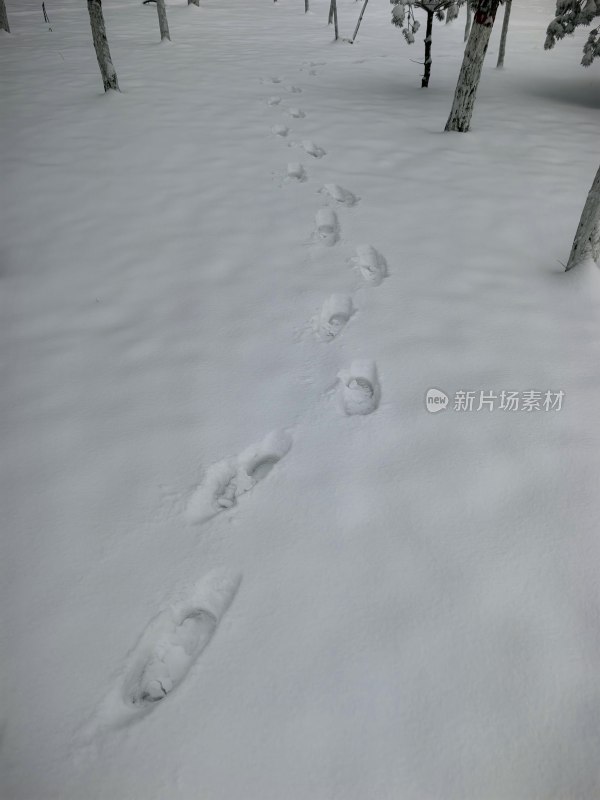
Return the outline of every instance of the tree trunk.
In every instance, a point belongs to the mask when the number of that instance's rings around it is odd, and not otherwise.
[[[336,42],[339,37],[338,25],[337,8],[337,0],[332,0],[333,10],[334,29],[335,37]]]
[[[305,12],[306,13],[308,13],[309,9],[309,0],[304,0]]]
[[[472,19],[471,0],[467,0],[466,7],[466,20],[464,36],[464,41],[467,42],[471,29]]]
[[[504,64],[505,51],[506,47],[506,41],[507,35],[512,4],[512,0],[506,0],[500,43],[498,59],[497,64],[497,68],[502,68]]]
[[[427,18],[425,43],[424,72],[421,88],[427,88],[429,83],[431,68],[432,31],[433,29],[433,11],[427,11]]]
[[[192,4],[195,5],[199,7],[199,0],[188,0],[188,6]]]
[[[10,29],[8,19],[5,3],[5,0],[0,0],[0,29],[4,30],[8,33],[10,33]]]
[[[364,0],[364,2],[358,19],[357,24],[352,37],[349,43],[354,43],[364,14],[369,0]]]
[[[117,76],[115,69],[113,65],[107,40],[101,0],[87,0],[87,3],[91,26],[94,46],[96,53],[105,91],[114,90],[119,91]]]
[[[165,4],[165,0],[157,0],[156,4],[157,6],[158,17],[160,33],[161,37],[161,41],[165,40],[165,39],[170,41],[170,36],[168,24]]]
[[[467,132],[469,128],[477,90],[484,60],[500,0],[476,0],[474,7],[474,14],[473,25],[465,51],[461,68],[456,88],[451,112],[445,127],[445,131],[454,131]]]
[[[332,24],[333,20],[333,16],[334,0],[330,0],[329,14],[328,17],[328,25]]]
[[[600,263],[600,167],[597,172],[585,204],[575,236],[566,269],[568,271],[589,257],[593,258],[596,263]]]

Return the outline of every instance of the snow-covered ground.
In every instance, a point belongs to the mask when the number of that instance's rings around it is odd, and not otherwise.
[[[493,34],[470,134],[443,134],[461,59],[464,18],[434,28],[432,86],[420,90],[421,43],[409,48],[390,22],[389,3],[371,0],[355,45],[332,41],[327,0],[312,0],[308,16],[299,0],[203,0],[200,8],[168,4],[172,44],[159,44],[156,9],[133,0],[104,3],[109,42],[123,93],[103,95],[83,1],[47,0],[51,33],[36,0],[7,0],[12,33],[0,36],[2,475],[0,793],[7,800],[334,800],[593,800],[600,795],[600,557],[599,282],[595,266],[564,275],[562,267],[598,161],[599,66],[579,67],[584,31],[549,53],[542,49],[553,0],[515,0],[504,71],[494,70],[500,24]],[[564,392],[561,411],[452,410],[457,391],[502,392]],[[351,36],[361,4],[339,0],[341,35]],[[435,386],[451,398],[445,412],[428,414],[424,394]]]

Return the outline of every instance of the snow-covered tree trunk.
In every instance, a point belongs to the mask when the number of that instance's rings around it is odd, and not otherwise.
[[[473,11],[473,25],[465,51],[461,68],[456,88],[451,112],[445,127],[445,131],[453,131],[466,132],[469,128],[477,90],[485,57],[497,12],[500,0],[475,0]]]
[[[599,167],[586,201],[576,233],[566,268],[567,271],[588,258],[593,258],[596,263],[600,263],[600,167]]]
[[[10,33],[10,29],[8,19],[5,3],[5,0],[0,0],[0,29],[4,30],[8,33]]]
[[[500,43],[498,59],[497,64],[497,68],[502,68],[504,64],[505,51],[506,47],[506,41],[512,5],[512,0],[506,0]]]
[[[166,11],[165,0],[157,0],[157,7],[159,26],[161,38],[161,41],[166,40],[165,39],[170,41],[170,36],[168,24]]]
[[[427,88],[428,86],[431,72],[431,66],[432,60],[431,56],[432,42],[433,18],[433,11],[427,11],[427,18],[425,44],[424,69],[424,75],[423,73],[421,88]]]
[[[114,90],[119,91],[117,76],[115,69],[113,65],[107,40],[101,0],[87,0],[88,10],[89,14],[94,45],[105,91]]]
[[[467,42],[471,30],[472,20],[471,0],[467,0],[466,5],[466,19],[464,37],[464,41]]]

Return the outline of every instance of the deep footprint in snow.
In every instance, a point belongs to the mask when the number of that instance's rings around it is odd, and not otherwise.
[[[318,210],[315,218],[316,230],[316,234],[319,241],[326,246],[333,246],[339,240],[339,222],[336,214],[330,207],[325,207]]]
[[[332,294],[324,303],[318,318],[317,327],[318,332],[322,339],[326,341],[330,341],[338,335],[350,319],[354,312],[353,304],[351,296],[346,294]]]
[[[298,108],[289,108],[288,112],[291,117],[296,118],[303,118],[306,116],[304,111],[302,109]]]
[[[236,458],[225,459],[212,465],[207,471],[204,481],[195,491],[189,501],[186,514],[189,521],[194,524],[205,522],[224,510],[236,505],[238,498],[249,491],[270,472],[273,467],[285,456],[292,446],[292,436],[286,431],[273,431],[260,442],[247,448]]]
[[[281,97],[276,96],[272,96],[268,98],[267,103],[270,106],[276,106],[280,104],[281,102]]]
[[[348,206],[353,206],[358,202],[359,198],[350,191],[336,184],[330,183],[326,183],[320,191],[328,195],[339,203]]]
[[[241,574],[218,568],[210,572],[197,583],[188,597],[165,608],[148,624],[140,639],[128,656],[120,678],[99,706],[94,716],[81,733],[85,741],[104,730],[125,726],[147,714],[182,683],[196,660],[210,642],[223,616],[233,601],[241,580]]]
[[[302,146],[306,153],[316,158],[321,158],[326,155],[326,151],[321,147],[309,139],[302,141]]]
[[[388,269],[386,259],[371,245],[360,245],[356,247],[356,257],[354,261],[365,280],[375,285],[379,285],[388,273]]]
[[[342,408],[347,415],[367,415],[376,410],[379,404],[381,394],[375,361],[362,359],[351,362],[350,370],[343,370],[337,375],[340,381]]]
[[[298,162],[290,162],[287,166],[287,174],[288,178],[296,180],[302,182],[306,181],[307,178],[305,170],[302,164]]]
[[[272,133],[278,136],[285,137],[289,134],[289,128],[284,125],[277,124],[271,127]]]

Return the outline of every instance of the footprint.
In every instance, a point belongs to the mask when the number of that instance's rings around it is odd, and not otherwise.
[[[188,520],[194,524],[204,523],[222,511],[236,505],[238,498],[250,490],[270,472],[274,465],[284,457],[293,445],[291,435],[285,431],[273,431],[261,442],[246,449],[236,458],[225,459],[212,465],[207,471],[204,481],[195,491],[189,501],[186,513]]]
[[[339,222],[336,214],[330,207],[325,207],[318,210],[315,218],[317,237],[322,244],[329,247],[335,245],[339,238]]]
[[[318,321],[318,332],[325,341],[330,341],[338,335],[346,324],[354,312],[353,304],[351,296],[346,294],[332,294],[324,303]]]
[[[290,108],[288,112],[292,118],[303,118],[306,116],[304,111],[302,109],[298,108]]]
[[[264,84],[277,84],[281,83],[281,79],[278,77],[269,77],[261,79],[261,83]]]
[[[325,193],[338,202],[347,206],[352,206],[356,204],[360,198],[356,196],[348,190],[336,184],[329,183],[324,185],[320,191]]]
[[[267,103],[270,106],[275,106],[279,105],[281,101],[281,97],[277,96],[272,96],[268,98]]]
[[[321,158],[326,155],[326,151],[314,142],[310,140],[302,140],[302,146],[306,153],[316,158]]]
[[[217,568],[205,575],[195,586],[187,598],[165,608],[149,623],[135,646],[126,659],[124,667],[113,688],[99,705],[91,720],[84,727],[81,733],[83,739],[88,741],[100,732],[125,726],[146,715],[183,682],[194,663],[211,640],[222,618],[232,602],[241,582],[241,574]]]
[[[371,245],[360,245],[356,247],[356,257],[354,260],[365,280],[375,285],[379,285],[388,274],[387,263],[385,258]]]
[[[279,136],[283,137],[287,136],[289,132],[289,128],[284,125],[276,124],[271,129],[272,133]]]
[[[298,162],[290,162],[287,166],[287,174],[288,178],[294,179],[302,182],[306,181],[307,178],[305,170],[302,164]]]
[[[377,409],[380,399],[380,389],[375,361],[370,360],[356,360],[352,362],[349,370],[343,370],[337,375],[340,380],[342,405],[344,412],[348,415],[368,415]]]
[[[301,93],[302,89],[299,87],[292,85],[287,85],[284,87],[288,92],[293,93]]]

